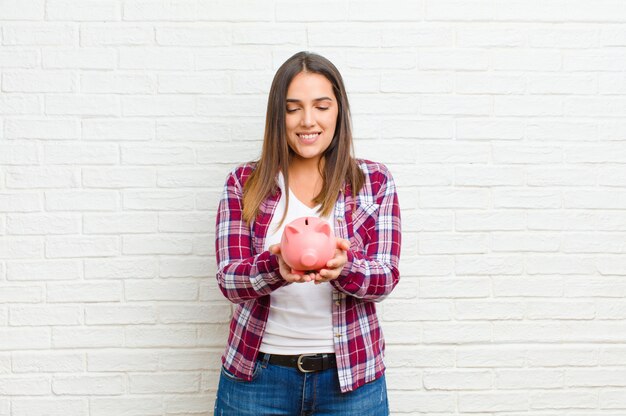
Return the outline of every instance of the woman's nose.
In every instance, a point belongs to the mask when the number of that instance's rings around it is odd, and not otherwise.
[[[311,126],[315,124],[314,115],[312,110],[308,110],[306,108],[303,112],[303,116],[301,120],[301,124],[305,126]]]

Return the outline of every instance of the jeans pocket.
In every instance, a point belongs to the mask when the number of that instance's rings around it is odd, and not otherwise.
[[[222,375],[227,379],[231,381],[244,383],[249,381],[242,378],[234,374],[225,368],[222,363],[221,371]],[[252,376],[251,382],[257,379],[261,371],[261,361],[256,361],[254,370]]]

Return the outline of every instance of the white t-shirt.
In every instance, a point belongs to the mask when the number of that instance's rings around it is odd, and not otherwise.
[[[312,281],[302,283],[292,283],[275,290],[271,293],[270,310],[260,349],[263,353],[288,355],[310,353],[334,353],[332,322],[332,285],[327,282],[316,285]],[[320,217],[316,212],[319,207],[311,208],[302,203],[291,191],[289,197],[289,211],[279,230],[275,229],[285,210],[286,202],[283,174],[279,172],[278,181],[282,193],[272,218],[265,241],[264,250],[268,250],[269,246],[280,243],[284,227],[292,221],[300,217],[307,216]],[[331,212],[330,217],[321,217],[330,223],[332,228],[334,223],[334,216]]]

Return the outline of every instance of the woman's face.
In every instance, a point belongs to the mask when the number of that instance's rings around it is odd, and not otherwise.
[[[300,72],[291,82],[288,88],[286,106],[286,123],[287,139],[290,147],[295,153],[295,158],[318,160],[330,144],[334,136],[338,112],[338,104],[331,85],[328,79],[321,74]]]

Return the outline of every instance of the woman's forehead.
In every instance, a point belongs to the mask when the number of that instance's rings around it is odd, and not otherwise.
[[[328,79],[322,75],[314,73],[307,73],[301,72],[293,78],[288,88],[287,95],[287,100],[295,102],[300,101],[320,101],[324,99],[329,100],[334,100],[334,95],[332,85]]]

